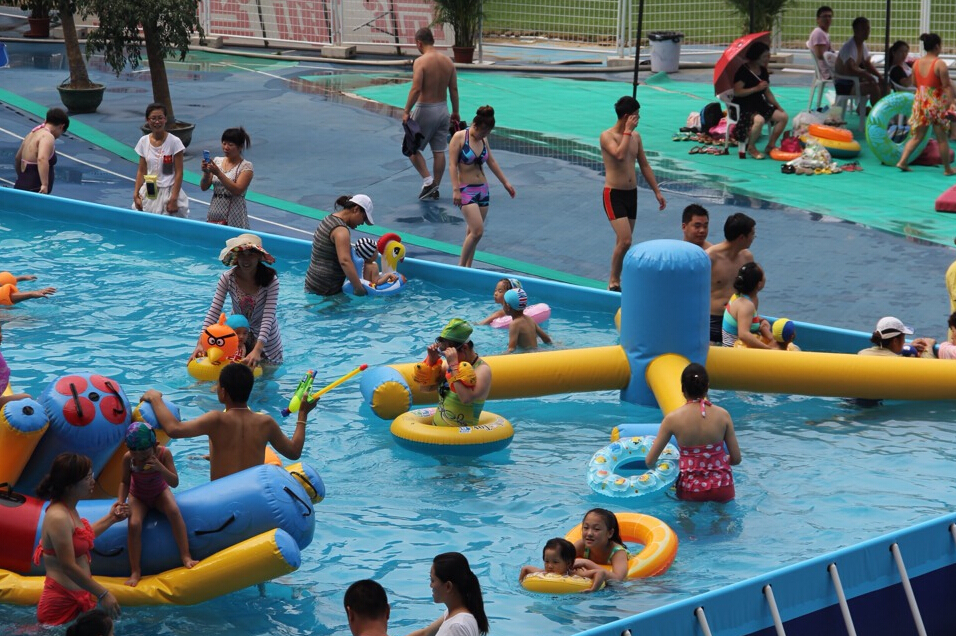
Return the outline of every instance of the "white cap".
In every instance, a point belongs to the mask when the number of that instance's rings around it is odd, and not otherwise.
[[[901,334],[910,335],[914,333],[912,329],[906,326],[898,319],[894,317],[884,317],[879,320],[876,327],[876,331],[880,334],[881,338],[885,340],[893,338]]]
[[[374,221],[372,216],[373,206],[372,200],[366,195],[362,194],[358,194],[351,197],[348,202],[360,206],[364,211],[369,225],[374,225]]]

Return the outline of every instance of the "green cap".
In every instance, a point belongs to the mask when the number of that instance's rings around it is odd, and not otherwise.
[[[458,318],[452,318],[440,333],[440,338],[460,344],[466,343],[469,339],[473,331],[472,326],[466,320]]]

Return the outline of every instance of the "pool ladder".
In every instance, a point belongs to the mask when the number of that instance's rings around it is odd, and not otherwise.
[[[889,548],[899,572],[903,589],[919,636],[927,635],[905,566],[900,549],[897,543],[893,543]],[[848,636],[857,636],[835,561],[827,566],[829,572],[835,588]],[[777,636],[787,636],[783,624],[773,593],[771,584],[767,584],[762,589],[768,604]],[[699,606],[693,611],[704,636],[714,636],[709,626],[703,606]],[[956,523],[949,525],[950,533],[956,543]],[[630,630],[625,630],[621,636],[630,636]]]

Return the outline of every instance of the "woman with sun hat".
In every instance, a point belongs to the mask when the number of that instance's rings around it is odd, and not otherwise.
[[[275,262],[275,258],[264,249],[261,238],[253,234],[242,234],[228,240],[219,257],[223,264],[231,268],[220,276],[213,299],[202,326],[203,330],[218,320],[228,295],[231,301],[231,314],[243,314],[250,325],[246,343],[246,355],[241,362],[253,368],[260,364],[279,365],[283,360],[282,341],[276,314],[279,291],[279,280],[276,270],[267,265]],[[203,353],[202,346],[198,343],[189,360],[195,359]]]

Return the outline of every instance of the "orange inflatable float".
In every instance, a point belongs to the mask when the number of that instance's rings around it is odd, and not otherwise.
[[[812,136],[817,138],[849,143],[855,141],[851,130],[819,124],[809,124],[808,133]]]
[[[661,520],[648,515],[637,513],[614,513],[619,525],[622,538],[627,542],[640,544],[644,546],[640,552],[629,556],[627,578],[643,578],[661,575],[667,571],[676,557],[678,546],[678,538],[671,528]],[[580,524],[566,534],[565,539],[573,543],[582,538],[581,528]],[[604,569],[611,570],[610,565],[603,565]]]

